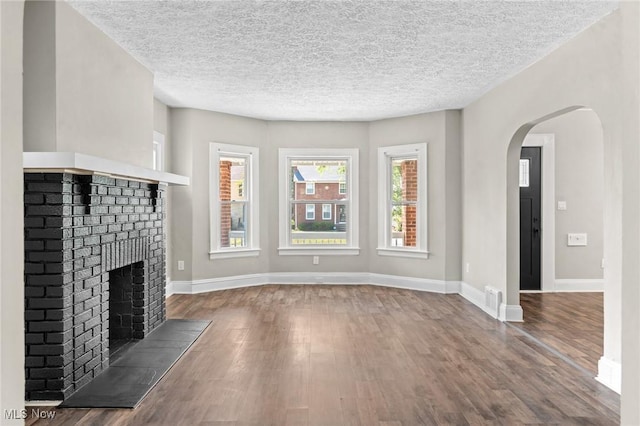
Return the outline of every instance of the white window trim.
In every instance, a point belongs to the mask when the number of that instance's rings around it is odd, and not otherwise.
[[[322,220],[324,221],[328,221],[332,220],[333,216],[332,211],[332,204],[322,204]],[[329,215],[329,217],[325,217],[325,206],[327,206],[329,207],[328,211]]]
[[[298,149],[280,148],[279,153],[279,244],[278,250],[279,255],[360,255],[359,243],[359,149]],[[303,158],[342,159],[347,160],[349,173],[347,181],[347,192],[349,196],[349,217],[347,231],[348,246],[329,246],[293,247],[289,245],[291,229],[289,214],[289,208],[288,167],[290,159],[305,159]]]
[[[305,182],[305,195],[315,195],[315,182]],[[310,184],[311,186],[312,191],[310,192],[308,191],[309,187]]]
[[[210,248],[209,255],[210,259],[225,259],[230,258],[258,256],[260,252],[259,235],[259,148],[255,147],[217,143],[210,143],[210,159],[209,164],[210,174],[209,178],[210,184],[209,196],[210,218]],[[246,200],[249,200],[247,234],[248,246],[239,248],[229,247],[219,247],[220,235],[220,228],[219,217],[220,213],[219,190],[219,158],[224,155],[245,157],[247,162],[247,170],[245,180],[246,184],[244,188]]]
[[[310,220],[315,221],[315,204],[305,204],[305,220]],[[310,211],[309,206],[313,207],[313,210]],[[311,218],[309,214],[309,213],[311,213]]]
[[[382,147],[378,148],[378,241],[377,254],[381,256],[389,256],[427,259],[429,255],[428,246],[427,213],[428,188],[427,177],[427,143],[412,144]],[[417,247],[395,247],[390,245],[391,223],[389,202],[391,189],[390,180],[391,169],[390,164],[391,158],[417,155],[418,162],[418,179],[417,222]]]
[[[165,169],[165,135],[159,132],[155,131],[153,133],[153,149],[156,154],[158,167],[154,164],[153,170],[164,171]]]

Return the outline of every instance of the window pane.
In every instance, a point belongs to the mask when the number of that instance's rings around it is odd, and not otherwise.
[[[290,199],[294,201],[305,200],[346,200],[347,160],[301,160],[291,160],[289,173],[290,179]],[[341,192],[341,182],[344,189]]]
[[[313,204],[307,204],[305,205],[306,209],[305,214],[305,219],[308,220],[314,220],[315,218],[315,205]]]
[[[339,185],[339,194],[346,194],[346,182],[340,182]]]
[[[391,160],[391,176],[392,180],[391,185],[391,192],[392,202],[398,203],[405,201],[417,201],[418,185],[418,181],[417,177],[418,173],[417,164],[417,158],[409,158],[397,159],[395,158]]]
[[[237,200],[247,200],[246,173],[247,162],[245,157],[220,157],[219,166],[220,170],[219,193],[219,198],[222,201]]]
[[[417,212],[416,205],[400,205],[394,204],[391,208],[391,246],[398,247],[416,247],[417,241],[417,227],[416,214]]]
[[[322,207],[322,219],[325,220],[330,220],[332,219],[332,215],[333,205],[329,204],[323,204]]]
[[[519,187],[529,187],[530,169],[530,159],[520,159],[519,164]]]
[[[220,216],[220,247],[246,247],[248,242],[246,237],[247,223],[247,203],[241,202],[222,202]]]

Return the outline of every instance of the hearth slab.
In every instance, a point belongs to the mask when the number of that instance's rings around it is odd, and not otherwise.
[[[211,322],[209,321],[167,320],[143,340],[131,347],[115,362],[88,384],[73,394],[61,404],[61,407],[86,408],[135,408],[147,394],[195,341]],[[189,341],[184,340],[186,336],[191,336]]]

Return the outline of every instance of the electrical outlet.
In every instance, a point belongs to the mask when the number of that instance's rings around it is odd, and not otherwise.
[[[313,265],[318,265],[319,263],[319,256],[313,256]]]
[[[178,264],[177,266],[179,271],[183,271],[185,268],[184,261],[182,260],[180,260],[176,263]]]
[[[470,263],[466,263],[466,272],[469,273],[470,271]]]

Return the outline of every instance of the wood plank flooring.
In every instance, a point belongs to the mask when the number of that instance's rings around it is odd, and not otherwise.
[[[524,314],[524,322],[512,324],[528,333],[572,360],[595,376],[597,372],[597,363],[603,353],[603,294],[594,292],[588,293],[521,293],[520,299]]]
[[[458,295],[445,295],[371,286],[273,285],[194,295],[175,295],[167,301],[170,318],[210,319],[214,322],[153,390],[136,410],[57,409],[54,422],[28,420],[27,424],[156,425],[380,425],[589,424],[619,424],[619,396],[505,324],[491,318]]]

